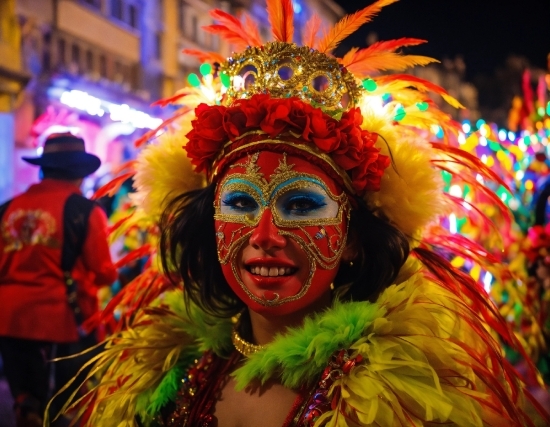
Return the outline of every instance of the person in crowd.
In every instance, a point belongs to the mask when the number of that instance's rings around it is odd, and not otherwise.
[[[205,29],[227,39],[237,50],[226,61],[211,53],[191,52],[210,64],[200,68],[205,77],[167,101],[186,105],[164,124],[165,132],[144,148],[136,164],[138,220],[148,217],[162,230],[159,249],[162,271],[175,289],[161,294],[157,300],[128,315],[127,327],[108,341],[94,368],[101,381],[83,400],[67,404],[65,411],[79,410],[86,426],[252,427],[329,426],[531,426],[550,421],[542,407],[529,416],[524,408],[535,405],[490,332],[498,331],[514,346],[515,339],[480,284],[445,260],[450,250],[486,263],[487,252],[443,229],[436,220],[463,205],[443,193],[441,170],[462,175],[472,186],[483,186],[476,174],[492,179],[484,165],[458,148],[456,124],[430,100],[427,93],[433,91],[455,106],[460,105],[442,89],[424,80],[402,74],[377,76],[379,70],[400,71],[413,65],[430,63],[430,58],[404,55],[398,49],[421,42],[413,38],[381,42],[336,58],[332,53],[340,41],[394,0],[379,0],[336,24],[322,36],[315,16],[300,31],[304,46],[294,45],[292,1],[267,0],[267,10],[275,42],[264,42],[248,15],[241,21],[220,10],[211,11],[216,24]],[[135,292],[133,301],[149,301],[147,282],[138,278],[121,292]]]
[[[52,392],[50,385],[51,368],[55,370],[55,392],[77,373],[82,363],[80,358],[64,360],[54,364],[48,363],[54,358],[77,353],[95,344],[95,331],[88,331],[84,322],[98,311],[97,294],[98,287],[111,284],[117,277],[117,271],[111,260],[107,239],[107,219],[101,208],[81,194],[80,187],[84,178],[98,169],[101,161],[98,157],[85,151],[84,140],[69,133],[51,134],[46,140],[41,157],[22,159],[41,168],[41,181],[1,206],[0,267],[0,353],[3,361],[5,374],[14,400],[17,426],[42,426],[43,414]]]

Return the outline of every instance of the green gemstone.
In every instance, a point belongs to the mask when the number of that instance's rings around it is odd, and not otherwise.
[[[420,111],[426,111],[428,109],[429,105],[427,102],[418,102],[416,105]]]
[[[220,75],[221,81],[224,87],[225,86],[226,88],[230,87],[230,78],[228,74],[224,72],[223,71]]]
[[[194,87],[199,87],[201,83],[199,77],[194,73],[192,73],[188,75],[187,80],[190,85]]]
[[[377,86],[377,84],[373,79],[369,78],[368,78],[364,80],[363,81],[362,83],[364,88],[368,91],[372,91],[376,90]]]
[[[203,63],[200,67],[200,73],[204,76],[206,76],[210,74],[212,69],[211,65],[207,63]]]
[[[406,112],[402,107],[396,109],[396,113],[393,120],[400,121],[406,116]]]
[[[306,86],[305,85],[302,89],[303,92],[307,92],[308,91],[308,87]]]

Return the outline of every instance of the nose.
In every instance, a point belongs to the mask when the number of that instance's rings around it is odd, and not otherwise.
[[[249,242],[250,245],[257,249],[261,249],[266,251],[283,248],[286,244],[286,237],[278,234],[278,230],[273,221],[273,216],[270,209],[266,209],[263,213],[257,226],[250,237]]]

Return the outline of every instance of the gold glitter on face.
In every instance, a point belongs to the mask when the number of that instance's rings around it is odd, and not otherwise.
[[[317,282],[333,281],[346,241],[350,207],[346,194],[327,176],[317,166],[309,164],[299,157],[294,157],[298,167],[292,162],[288,162],[286,154],[262,152],[259,163],[257,153],[231,166],[219,184],[214,206],[219,259],[227,279],[241,299],[253,301],[257,305],[265,307],[276,307],[300,301]]]

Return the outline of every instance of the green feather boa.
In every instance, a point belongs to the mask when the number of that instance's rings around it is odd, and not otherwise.
[[[377,319],[384,316],[385,310],[375,303],[363,302],[344,303],[336,301],[331,308],[307,318],[304,322],[303,326],[289,329],[284,335],[279,335],[263,350],[249,357],[242,366],[233,373],[239,390],[243,389],[253,380],[266,381],[271,378],[278,378],[285,387],[296,388],[304,384],[313,384],[324,370],[331,355],[337,350],[349,347],[361,337],[368,326]],[[179,316],[185,320],[185,329],[197,344],[182,352],[177,365],[168,372],[157,388],[138,402],[138,412],[154,416],[162,406],[175,399],[182,378],[186,369],[201,352],[211,350],[220,355],[227,355],[231,348],[231,320],[211,317],[193,305],[188,312],[182,301],[181,292],[175,292],[163,298],[163,304],[167,304]]]

